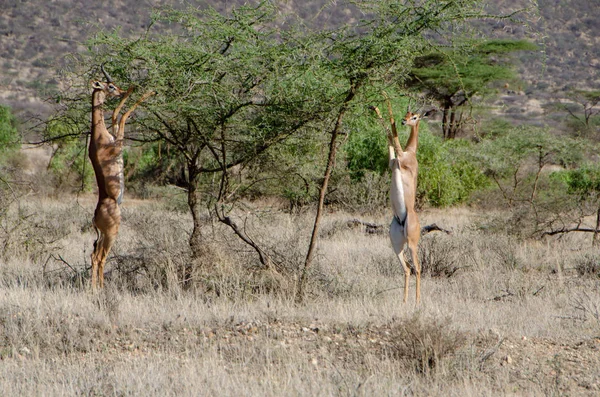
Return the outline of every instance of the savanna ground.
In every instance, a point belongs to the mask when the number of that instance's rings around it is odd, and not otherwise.
[[[600,289],[597,252],[590,247],[590,236],[574,234],[542,241],[516,240],[493,228],[501,213],[485,214],[463,209],[421,211],[422,224],[436,223],[454,233],[428,233],[420,243],[424,271],[421,305],[414,305],[414,276],[409,304],[402,304],[403,275],[385,234],[368,234],[363,227],[347,227],[354,214],[335,212],[325,216],[316,264],[312,270],[307,298],[301,306],[294,303],[292,268],[302,262],[312,224],[312,211],[293,215],[261,203],[261,211],[240,213],[252,238],[288,264],[277,272],[260,270],[256,256],[225,227],[208,222],[204,233],[212,238],[215,268],[206,270],[195,288],[182,289],[179,273],[187,260],[187,239],[192,224],[177,194],[160,200],[124,201],[122,229],[107,265],[107,289],[95,295],[88,290],[89,255],[94,237],[90,224],[96,197],[85,196],[54,199],[27,197],[12,203],[3,219],[2,261],[0,268],[0,395],[178,396],[193,395],[279,396],[288,395],[429,395],[433,396],[538,395],[598,395],[600,391]],[[360,218],[380,224],[388,224],[387,214]]]

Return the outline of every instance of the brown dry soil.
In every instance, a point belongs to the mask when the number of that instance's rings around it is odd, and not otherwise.
[[[304,324],[273,319],[263,322],[247,322],[222,324],[212,327],[186,327],[184,321],[168,324],[156,329],[135,329],[113,325],[104,329],[82,327],[70,336],[63,334],[60,342],[40,350],[40,355],[58,353],[101,353],[109,360],[128,355],[141,356],[159,351],[175,354],[193,354],[215,347],[224,361],[233,364],[244,361],[244,357],[255,356],[268,349],[272,353],[279,353],[280,357],[294,355],[295,359],[318,365],[330,363],[337,367],[361,372],[375,360],[391,360],[398,363],[400,370],[432,373],[437,365],[429,353],[411,351],[410,346],[398,342],[404,334],[399,331],[399,323],[355,327],[349,324]],[[433,342],[439,362],[454,362],[450,367],[471,378],[504,379],[497,383],[510,388],[501,392],[518,393],[541,389],[547,395],[600,396],[600,337],[564,343],[538,338],[501,338],[491,331],[474,335],[458,334],[442,343]],[[3,354],[2,360],[13,356],[28,361],[27,353]],[[429,361],[424,368],[419,365],[419,355],[428,355]],[[444,354],[444,345],[451,345]]]
[[[527,389],[530,382],[537,382],[547,394],[572,395],[585,395],[596,396],[600,395],[600,337],[569,343],[558,343],[552,340],[534,338],[528,339],[504,340],[493,360],[487,365],[490,370],[500,365],[508,369],[511,382],[523,389]],[[559,393],[551,393],[552,390]]]

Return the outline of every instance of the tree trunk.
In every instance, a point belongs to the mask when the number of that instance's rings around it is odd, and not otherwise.
[[[458,129],[456,119],[456,110],[451,108],[450,113],[449,129],[448,138],[450,139],[454,139],[456,135],[457,129]]]
[[[240,228],[234,220],[230,217],[223,214],[219,212],[218,208],[215,208],[215,212],[220,222],[230,227],[233,231],[242,241],[248,245],[253,248],[258,255],[261,263],[265,269],[272,269],[274,264],[272,259],[270,257],[259,245],[255,243],[245,230],[245,228]]]
[[[356,83],[351,86],[347,95],[339,111],[335,125],[331,134],[331,138],[329,146],[329,151],[328,160],[324,174],[323,181],[320,189],[319,200],[308,250],[300,280],[298,285],[296,297],[296,302],[301,303],[304,297],[304,286],[306,279],[308,269],[312,263],[318,238],[319,228],[323,210],[325,197],[329,181],[335,162],[337,147],[336,145],[343,118],[348,108],[348,104],[352,101],[360,84]]]
[[[191,253],[191,260],[185,267],[183,277],[183,287],[187,289],[191,286],[192,282],[194,265],[198,263],[202,258],[203,244],[203,237],[201,231],[200,210],[198,201],[197,182],[198,173],[195,164],[188,164],[188,205],[192,214],[193,228],[189,241]]]
[[[444,139],[449,139],[449,116],[450,108],[444,106],[443,112],[442,123],[442,130]]]
[[[598,237],[600,233],[600,206],[597,211],[596,225],[595,230],[593,235],[592,246],[595,246],[599,245],[599,241],[600,239]]]

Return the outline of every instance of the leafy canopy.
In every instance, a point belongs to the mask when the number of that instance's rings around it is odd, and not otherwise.
[[[516,51],[533,50],[537,48],[534,44],[524,40],[497,40],[485,41],[474,45],[464,46],[447,50],[437,50],[417,58],[411,73],[411,79],[408,85],[418,90],[425,90],[439,100],[447,100],[462,90],[467,98],[485,90],[487,84],[494,81],[509,80],[515,76],[510,63],[500,61],[499,56],[505,54]]]

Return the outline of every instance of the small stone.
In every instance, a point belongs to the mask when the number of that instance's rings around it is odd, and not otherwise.
[[[23,347],[19,349],[19,353],[24,356],[26,356],[26,357],[31,355],[31,351],[27,347]]]
[[[503,358],[503,363],[501,364],[505,365],[509,365],[513,363],[513,358],[508,355]]]

